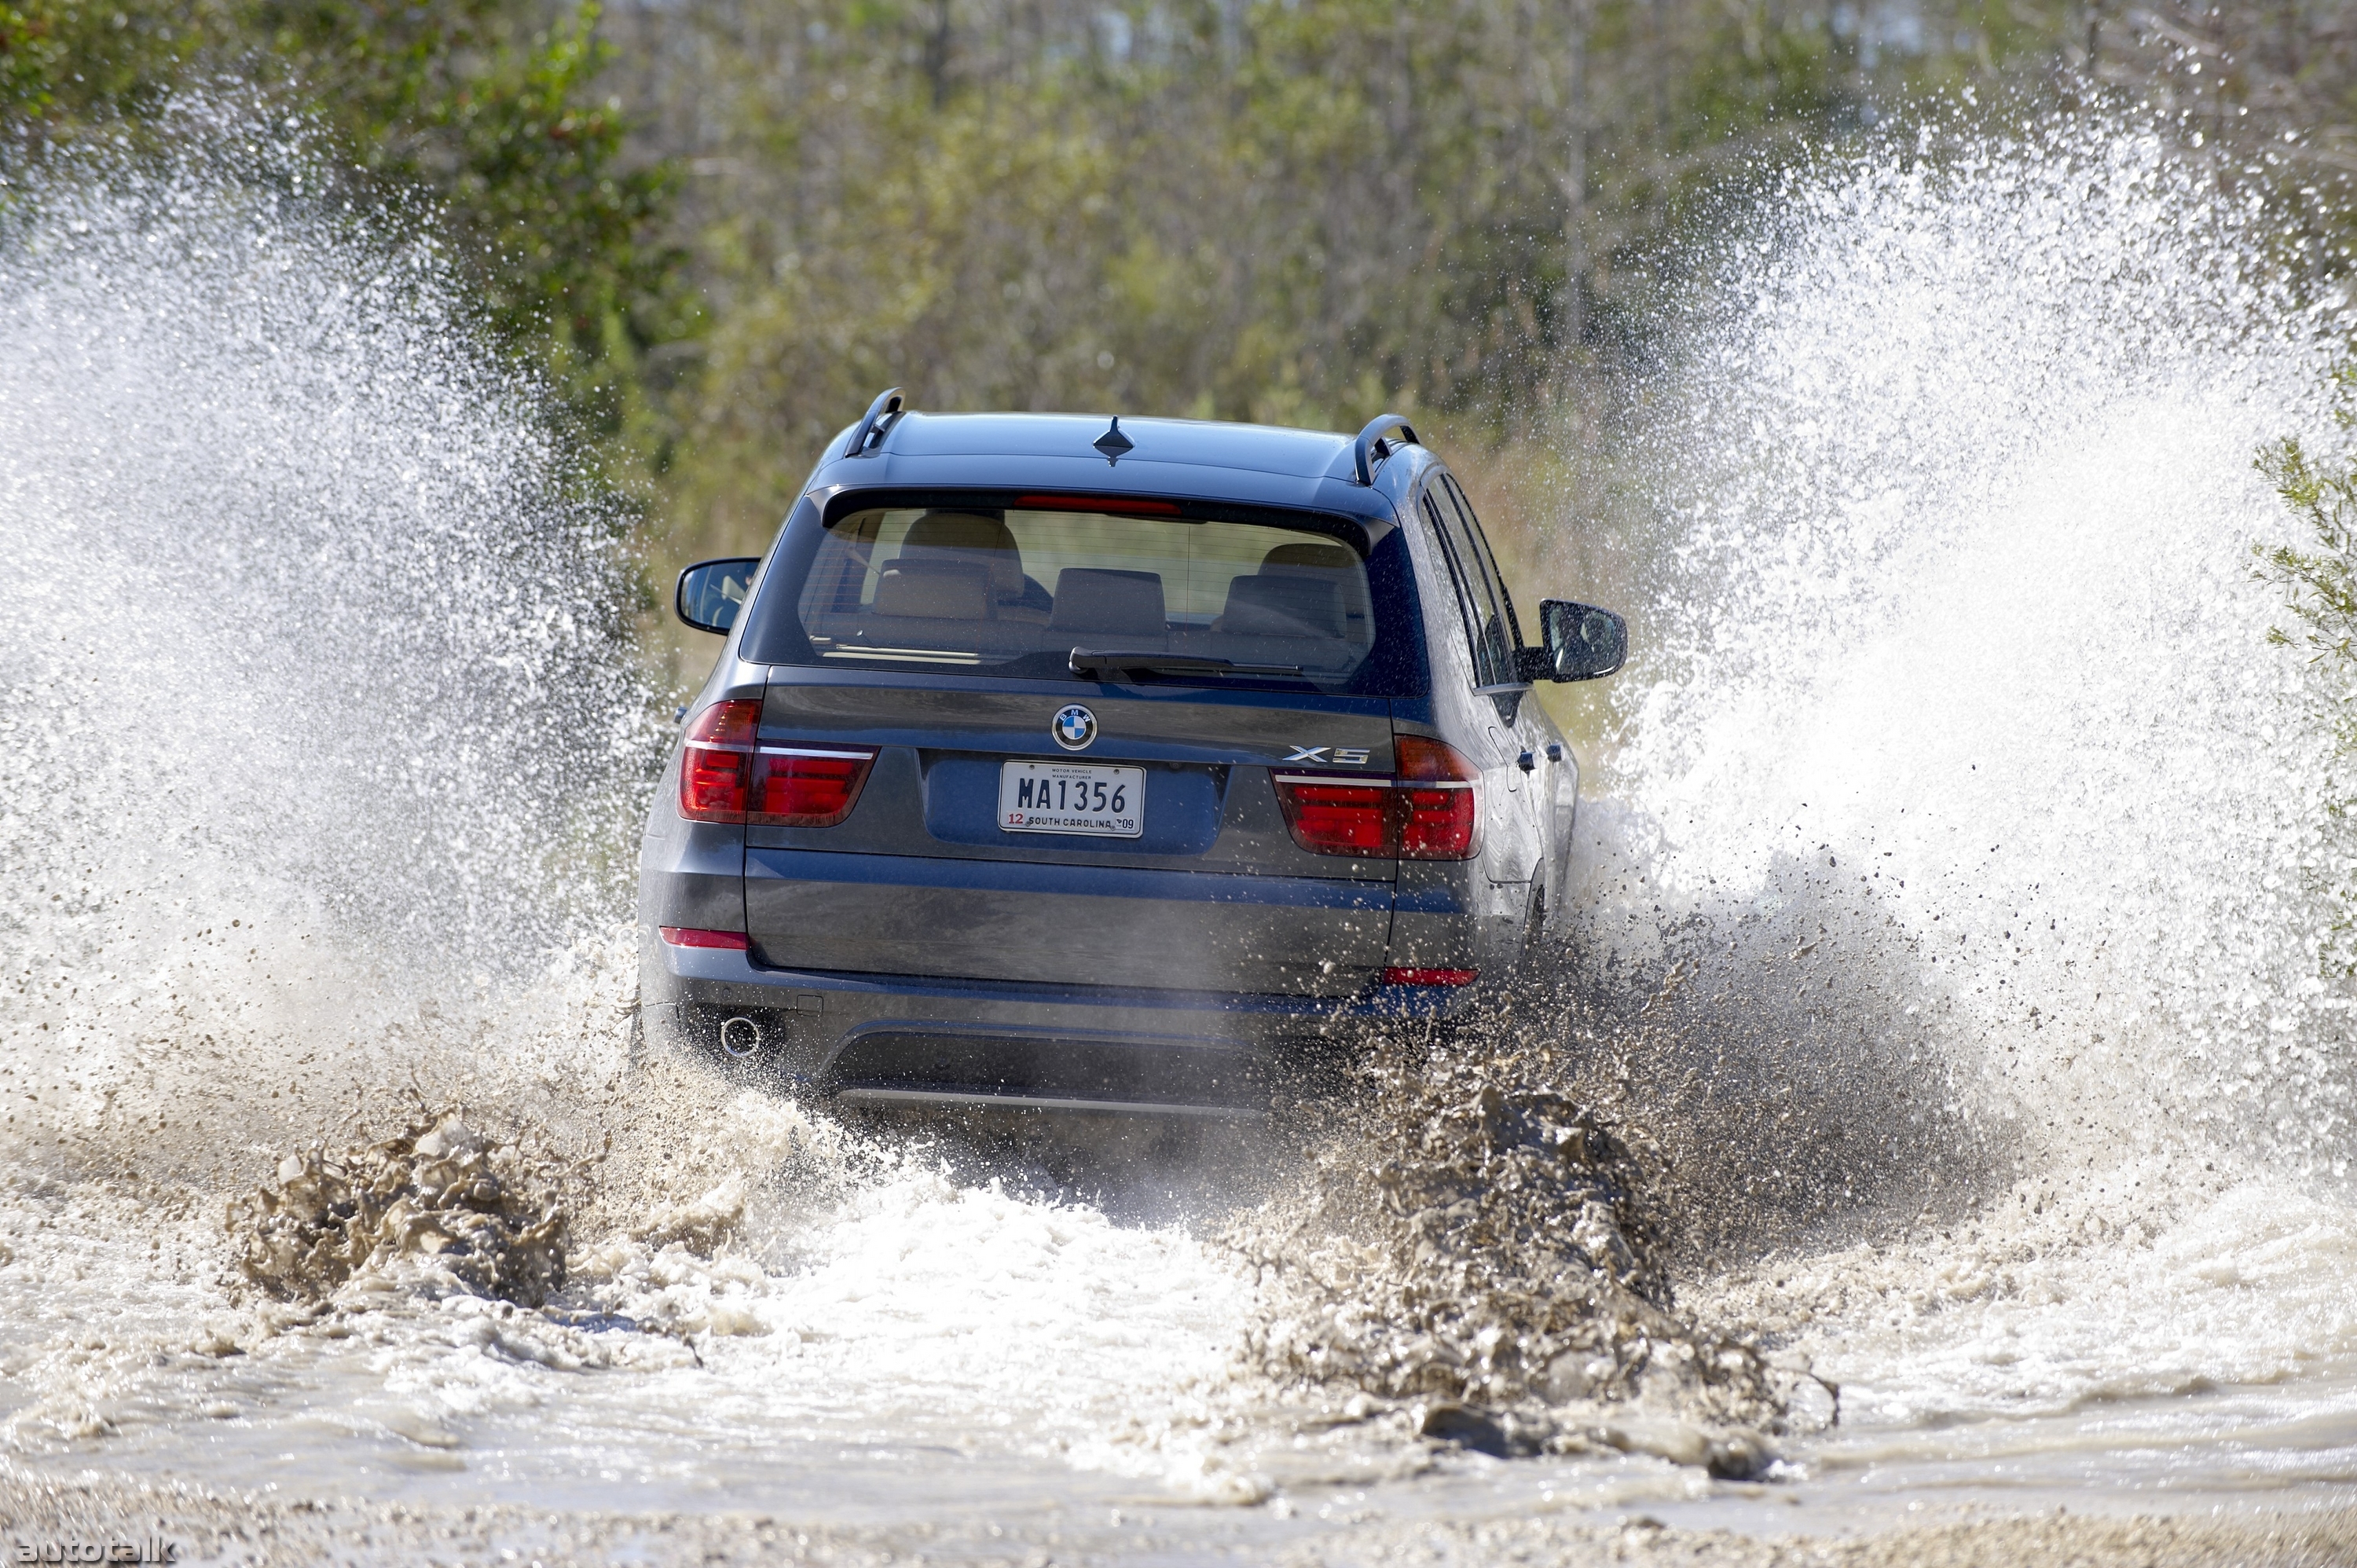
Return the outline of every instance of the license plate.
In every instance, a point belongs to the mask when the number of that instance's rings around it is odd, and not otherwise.
[[[998,822],[1003,831],[1068,833],[1135,838],[1142,835],[1145,770],[1137,768],[1008,760],[1002,765],[998,803]]]

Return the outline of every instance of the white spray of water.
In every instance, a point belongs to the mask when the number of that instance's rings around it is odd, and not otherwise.
[[[1188,1228],[950,1176],[926,1148],[877,1148],[740,1083],[627,1058],[629,941],[614,938],[635,796],[660,749],[611,619],[619,560],[519,384],[470,343],[431,256],[333,226],[290,191],[300,158],[272,170],[92,171],[44,184],[0,242],[0,854],[4,856],[0,1239],[0,1436],[13,1460],[227,1473],[305,1434],[289,1487],[733,1506],[792,1469],[808,1508],[905,1508],[952,1450],[980,1504],[1080,1486],[1068,1465],[1211,1498],[1263,1496],[1270,1478],[1406,1474],[1428,1459],[1400,1421],[1323,1450],[1231,1357],[1265,1299]],[[2257,229],[2135,135],[2059,132],[2033,145],[1954,145],[1809,175],[1727,276],[1643,453],[1676,541],[1656,588],[1628,743],[1588,826],[1587,976],[1642,983],[1602,1012],[1599,1080],[1672,1148],[1712,1267],[1686,1293],[1706,1321],[1746,1315],[1849,1383],[1852,1417],[1892,1424],[2272,1376],[2357,1349],[2357,1222],[2331,1183],[2346,1110],[2317,878],[2346,874],[2319,808],[2341,785],[2305,728],[2303,671],[2262,640],[2274,607],[2245,580],[2248,542],[2284,528],[2247,458],[2258,442],[2319,422],[2319,328],[2259,282]],[[425,1270],[362,1272],[321,1310],[231,1302],[218,1208],[296,1145],[351,1136],[414,1074],[429,1096],[536,1122],[576,1151],[615,1133],[564,1292],[547,1312],[487,1300]],[[1656,1464],[1596,1496],[1685,1495],[1702,1483]]]
[[[1138,1393],[1216,1375],[1249,1291],[1235,1272],[1176,1227],[1119,1225],[1093,1208],[950,1178],[928,1148],[876,1147],[752,1086],[676,1064],[630,1060],[635,940],[626,925],[640,810],[666,744],[625,637],[629,567],[610,510],[588,503],[533,385],[481,345],[434,252],[352,223],[302,190],[317,172],[304,153],[236,112],[187,111],[188,156],[164,168],[93,156],[19,184],[0,244],[0,970],[9,995],[0,1020],[0,1448],[20,1459],[105,1451],[135,1469],[172,1468],[195,1423],[227,1475],[284,1448],[286,1422],[311,1432],[297,1485],[400,1488],[415,1455],[512,1443],[512,1469],[544,1488],[629,1446],[628,1478],[661,1496],[707,1466],[766,1480],[780,1451],[926,1441],[1154,1472],[1161,1437],[1116,1438]],[[221,1210],[304,1146],[338,1152],[395,1133],[423,1098],[497,1135],[520,1123],[580,1192],[567,1283],[545,1312],[486,1298],[466,1271],[410,1251],[319,1283],[326,1303],[239,1297]],[[1181,1456],[1211,1496],[1241,1484]],[[706,1412],[712,1425],[649,1419],[672,1408]]]
[[[405,1029],[453,1037],[452,1025],[614,910],[637,787],[656,742],[621,638],[622,573],[612,519],[569,498],[567,467],[526,383],[469,342],[449,279],[429,248],[380,242],[303,196],[304,154],[250,129],[232,136],[202,108],[186,113],[192,151],[163,170],[92,156],[19,186],[0,248],[0,529],[1,852],[13,894],[0,912],[0,968],[13,1002],[0,1028],[12,1071],[48,1080],[35,1123],[54,1129],[127,1112],[246,1124],[280,1069],[399,1073],[400,1049],[371,1069],[337,1058]]]
[[[2018,143],[1924,143],[1792,179],[1728,274],[1641,459],[1673,524],[1615,786],[1633,815],[1598,822],[1597,957],[1610,974],[1649,976],[1674,1023],[1621,1064],[1691,1154],[1702,1196],[1757,1192],[1791,1224],[1738,1213],[1706,1227],[1715,1240],[1781,1249],[1699,1296],[1803,1344],[1856,1387],[1852,1412],[1891,1417],[2069,1408],[2084,1399],[2280,1377],[2357,1352],[2356,1216],[2339,1180],[2352,1149],[2345,895],[2357,864],[2331,811],[2357,784],[2318,721],[2318,673],[2266,638],[2283,615],[2250,553],[2293,528],[2252,461],[2264,444],[2322,429],[2334,323],[2268,281],[2264,214],[2222,195],[2148,134],[2057,125]],[[1700,1058],[1716,1087],[1676,1082]]]

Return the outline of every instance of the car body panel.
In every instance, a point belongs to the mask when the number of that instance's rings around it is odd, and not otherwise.
[[[1380,699],[959,678],[974,689],[951,692],[912,675],[803,685],[798,670],[773,670],[760,731],[763,745],[855,743],[881,748],[865,789],[847,820],[829,828],[751,827],[746,831],[746,927],[767,962],[843,971],[1329,994],[1365,983],[1382,966],[1388,929],[1393,863],[1313,855],[1290,839],[1268,777],[1271,767],[1310,744],[1359,748],[1375,774],[1390,766],[1389,703]],[[1009,760],[1137,766],[1145,773],[1141,838],[1001,832],[996,822],[1000,766]],[[1079,699],[1097,716],[1096,736],[1083,752],[1063,750],[1050,737],[1054,714]]]
[[[969,858],[846,854],[753,849],[747,855],[745,901],[757,959],[780,967],[963,978],[1336,995],[1361,990],[1383,966],[1391,924],[1392,886],[1382,882]]]
[[[773,847],[1222,869],[1265,868],[1305,876],[1389,877],[1389,868],[1311,854],[1292,843],[1269,794],[1265,813],[1241,797],[1245,779],[1227,777],[1234,768],[1269,769],[1303,746],[1355,747],[1368,752],[1367,772],[1381,775],[1391,763],[1391,704],[1387,699],[961,677],[971,688],[946,692],[922,676],[778,667],[772,671],[760,726],[763,744],[848,744],[880,747],[877,768],[848,819],[833,828],[750,828],[751,842]],[[1214,841],[1193,850],[1159,840],[1158,813],[1147,810],[1144,841],[976,832],[994,812],[998,759],[1136,765],[1147,769],[1148,783],[1182,773],[1207,781],[1218,772]],[[1097,738],[1082,752],[1065,750],[1050,737],[1053,716],[1073,702],[1087,705],[1098,720]],[[1190,789],[1177,820],[1185,833],[1202,832],[1200,789]]]

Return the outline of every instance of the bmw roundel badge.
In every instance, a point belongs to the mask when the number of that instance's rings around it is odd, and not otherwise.
[[[1092,711],[1084,705],[1071,703],[1057,713],[1051,724],[1051,732],[1058,744],[1065,749],[1075,751],[1084,749],[1092,743],[1097,732],[1097,722]]]

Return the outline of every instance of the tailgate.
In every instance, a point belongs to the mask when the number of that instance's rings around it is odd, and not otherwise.
[[[759,960],[775,967],[1040,983],[1340,996],[1362,987],[1382,966],[1389,937],[1394,862],[1320,856],[1298,848],[1286,830],[1268,775],[1303,751],[1322,749],[1318,761],[1381,774],[1390,767],[1390,708],[1383,699],[1037,682],[1005,691],[964,676],[948,690],[900,676],[770,685],[760,743],[874,746],[878,755],[856,809],[834,828],[748,828],[746,892],[748,926]],[[1001,777],[1009,762],[1122,768],[1143,790],[1135,836],[1007,831],[1000,809]],[[1050,726],[1072,703],[1089,708],[1094,735],[1079,751],[1058,746]]]

